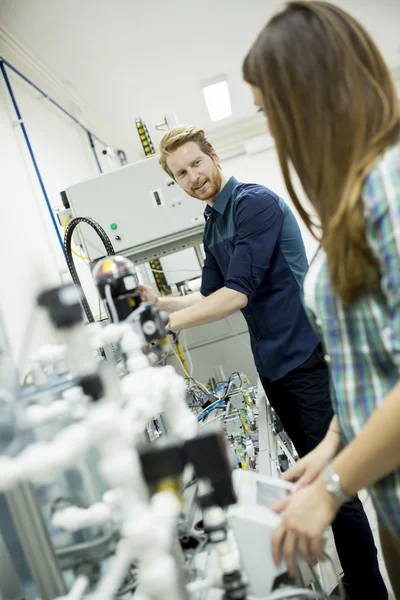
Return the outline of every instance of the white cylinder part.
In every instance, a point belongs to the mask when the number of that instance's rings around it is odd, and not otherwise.
[[[208,508],[203,511],[203,515],[204,525],[211,528],[217,527],[221,525],[222,526],[225,522],[225,515],[223,509],[217,506],[212,507]]]
[[[160,552],[160,538],[161,537],[158,531],[158,524],[155,520],[151,510],[147,507],[142,506],[140,510],[125,521],[122,527],[121,533],[128,539],[130,539],[135,554],[141,559],[150,552],[154,553],[155,549]],[[164,548],[166,544],[161,544]]]
[[[60,465],[62,457],[62,453],[57,451],[55,444],[39,443],[27,446],[15,460],[20,471],[21,479],[34,482],[49,483],[53,481],[57,473],[60,469]]]
[[[120,410],[117,404],[109,401],[104,401],[93,406],[93,407],[88,416],[88,420],[91,430],[94,444],[99,445],[103,444],[105,440],[115,436],[118,430],[118,426],[120,415]]]
[[[220,569],[221,569],[223,573],[231,573],[235,571],[240,570],[241,566],[238,554],[232,549],[230,544],[226,542],[221,542],[217,544],[216,543],[214,549],[218,556]]]
[[[124,330],[120,328],[120,324],[112,323],[102,328],[99,335],[101,340],[102,345],[115,344],[119,342],[124,332]]]
[[[151,502],[153,510],[154,516],[162,522],[167,522],[173,524],[180,513],[181,509],[181,503],[174,493],[166,491],[160,492],[153,495]]]
[[[31,373],[32,373],[34,383],[36,387],[40,387],[45,386],[48,382],[48,376],[39,362],[34,362],[32,365]]]
[[[143,563],[140,574],[140,579],[144,592],[151,596],[161,597],[166,600],[175,600],[179,597],[177,590],[177,576],[176,567],[172,558],[166,554],[159,556],[154,556],[153,560]]]
[[[62,399],[71,404],[75,404],[80,402],[84,400],[85,396],[83,392],[83,390],[81,386],[72,386],[62,392]]]
[[[121,347],[122,351],[128,355],[135,353],[142,354],[142,341],[139,335],[138,335],[131,329],[123,333],[121,341]]]
[[[122,518],[123,501],[124,497],[123,490],[120,488],[115,488],[109,490],[103,494],[103,501],[105,505],[109,508],[112,520],[115,522],[121,522]]]
[[[84,455],[88,449],[91,443],[91,432],[86,423],[78,423],[73,425],[72,425],[58,433],[54,441],[51,445],[51,450],[58,458],[59,469],[64,469],[75,465]]]
[[[53,526],[70,532],[74,532],[87,527],[103,525],[111,520],[111,511],[104,503],[97,503],[86,509],[73,506],[71,506],[57,512],[53,515],[52,522]]]
[[[136,453],[132,449],[125,447],[121,447],[121,449],[117,452],[104,455],[100,463],[100,472],[107,482],[112,487],[119,487],[124,488],[128,482],[141,481],[141,474],[139,460]]]
[[[17,460],[6,456],[0,456],[0,491],[6,491],[12,488],[22,479],[21,474]]]
[[[246,443],[246,453],[249,458],[255,458],[255,451],[253,442],[251,440],[247,440]]]
[[[168,425],[172,433],[183,439],[190,439],[196,436],[198,429],[198,424],[195,416],[188,407],[187,412],[183,407],[179,407],[179,409],[174,411],[170,409],[165,412]]]
[[[126,362],[129,372],[136,372],[146,368],[149,367],[149,362],[147,358],[147,357],[142,354],[138,354],[129,357]]]

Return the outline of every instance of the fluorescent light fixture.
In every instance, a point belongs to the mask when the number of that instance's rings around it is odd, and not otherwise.
[[[202,86],[205,99],[210,117],[212,121],[218,121],[226,118],[232,115],[232,110],[228,85],[226,79],[218,80]]]

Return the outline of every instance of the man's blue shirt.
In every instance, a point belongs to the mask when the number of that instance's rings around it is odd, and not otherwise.
[[[242,311],[248,325],[255,362],[258,372],[271,380],[278,380],[308,359],[316,347],[319,341],[307,318],[301,302],[300,286],[308,266],[304,245],[298,224],[290,209],[280,197],[264,186],[239,182],[232,176],[222,190],[212,207],[208,206],[205,211],[206,223],[204,233],[205,262],[202,275],[201,294],[206,296],[225,286],[246,295],[249,303]]]

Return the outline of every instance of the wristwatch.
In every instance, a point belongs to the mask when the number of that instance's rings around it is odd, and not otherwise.
[[[345,503],[351,500],[351,497],[344,493],[342,489],[339,475],[335,471],[331,462],[325,470],[325,482],[326,490],[338,499],[341,503]]]

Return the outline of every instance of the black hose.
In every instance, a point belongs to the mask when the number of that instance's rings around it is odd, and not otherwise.
[[[70,274],[79,294],[83,309],[89,322],[95,322],[95,320],[84,292],[74,263],[71,245],[73,230],[81,223],[85,223],[91,226],[99,236],[104,246],[108,256],[114,255],[115,251],[109,238],[104,230],[94,219],[86,217],[77,217],[68,221],[64,237],[64,244],[66,260]]]

